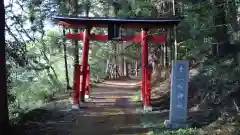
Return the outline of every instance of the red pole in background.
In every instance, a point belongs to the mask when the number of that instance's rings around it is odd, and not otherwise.
[[[86,91],[85,94],[86,98],[89,98],[89,94],[90,80],[90,66],[88,65],[86,79],[86,89],[85,87]]]
[[[73,67],[75,67],[74,70],[74,82],[73,91],[74,89],[73,94],[73,104],[79,104],[79,90],[80,86],[79,88],[80,84],[80,65],[78,64]]]
[[[85,98],[89,98],[89,94],[90,80],[90,66],[88,65],[86,78],[85,91]],[[80,76],[80,91],[82,91],[82,81],[83,77],[82,74]],[[83,66],[79,65],[80,66],[79,70],[80,68],[80,72],[81,74],[82,72],[82,67]]]
[[[83,78],[82,74],[83,76],[82,69],[82,65],[78,64],[80,65],[80,68],[79,69],[81,74],[80,75],[80,87],[79,85],[80,89],[80,93],[82,90],[82,79],[83,81],[82,77]]]
[[[147,35],[147,31],[146,29],[142,29],[141,34],[141,60],[142,76],[142,87],[141,85],[142,98],[144,102],[144,107],[146,104],[146,96],[145,98],[146,94],[145,96],[146,91],[145,93],[147,86],[146,87],[147,81],[147,69],[146,65],[148,64],[148,50],[147,37],[146,39]]]
[[[151,94],[151,80],[152,68],[150,64],[147,69],[147,75],[148,73],[147,78],[147,85],[145,97],[146,97],[146,105],[149,106],[150,106]]]
[[[83,48],[82,59],[81,63],[82,61],[82,72],[81,89],[82,87],[81,92],[81,101],[84,102],[85,102],[85,98],[86,84],[86,79],[87,73],[88,61],[89,45],[89,41],[88,37],[89,33],[90,33],[88,28],[87,27],[84,31],[83,38]]]

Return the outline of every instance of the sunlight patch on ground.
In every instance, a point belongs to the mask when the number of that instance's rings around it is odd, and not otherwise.
[[[131,98],[130,98],[132,102],[136,102],[141,100],[141,94],[140,90],[136,92],[135,93],[132,97],[131,95]]]
[[[135,95],[131,97],[131,101],[136,102],[141,100],[140,96],[139,95]]]
[[[103,96],[104,99],[106,99],[110,98],[115,99],[120,98],[120,96],[116,96],[112,95],[113,96]]]
[[[102,84],[114,85],[118,85],[131,86],[136,86],[141,84],[141,82],[131,82],[133,83],[127,82],[117,82],[111,81],[107,81]]]
[[[120,108],[107,108],[105,109],[103,110],[105,111],[98,113],[102,116],[111,115],[124,114],[124,110]]]

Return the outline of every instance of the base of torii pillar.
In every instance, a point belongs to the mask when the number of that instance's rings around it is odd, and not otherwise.
[[[85,99],[89,99],[91,97],[89,95],[85,95],[84,97]]]
[[[79,110],[80,109],[80,105],[78,104],[72,104],[72,109],[75,110]]]
[[[143,109],[145,113],[146,112],[152,112],[153,110],[152,106],[148,105],[144,105]]]

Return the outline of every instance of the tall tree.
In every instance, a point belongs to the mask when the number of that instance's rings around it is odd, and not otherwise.
[[[2,24],[0,27],[1,45],[0,49],[1,51],[0,56],[1,68],[0,75],[1,73],[1,78],[0,78],[2,86],[1,85],[1,89],[0,96],[1,94],[0,113],[0,134],[9,134],[9,119],[8,110],[7,93],[7,82],[6,71],[7,73],[6,64],[5,47],[5,18],[4,1],[2,0],[0,0],[0,16],[3,23]]]
[[[214,4],[216,8],[214,21],[216,29],[215,30],[214,37],[216,41],[219,45],[223,42],[228,42],[229,40],[228,30],[227,26],[226,15],[226,1],[224,0],[214,0]]]
[[[63,46],[64,56],[65,70],[65,75],[67,86],[67,90],[71,90],[71,88],[69,80],[68,66],[67,55],[66,39],[64,36],[63,38]],[[66,34],[66,29],[64,28],[62,28],[63,32],[63,36],[67,35]]]

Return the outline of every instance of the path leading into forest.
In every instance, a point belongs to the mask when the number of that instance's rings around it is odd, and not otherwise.
[[[132,96],[136,94],[136,90],[137,82],[133,80],[126,81],[107,81],[103,83],[97,85],[93,90],[91,94],[91,101],[85,104],[86,108],[83,114],[78,116],[76,125],[73,131],[73,135],[118,135],[122,134],[127,135],[147,133],[147,129],[141,127],[140,118],[136,115],[136,111],[137,107],[131,100]]]
[[[169,81],[162,82],[160,86],[155,89],[152,89],[152,99],[151,103],[153,107],[154,111],[150,113],[140,113],[142,108],[140,104],[132,101],[132,97],[139,93],[140,88],[139,85],[139,80],[129,79],[127,80],[107,81],[100,83],[93,87],[91,94],[91,99],[81,106],[80,110],[71,110],[71,98],[68,93],[58,94],[56,96],[56,100],[47,104],[43,107],[31,111],[24,116],[14,130],[16,135],[22,134],[27,135],[147,135],[148,132],[163,126],[158,124],[163,124],[163,121],[167,119],[169,112],[169,94],[167,94],[169,90]],[[188,113],[189,119],[197,121],[203,121],[208,118],[209,112],[196,111]]]
[[[128,80],[126,81],[106,81],[102,83],[96,85],[92,90],[91,96],[91,100],[86,103],[82,105],[80,111],[72,110],[71,109],[70,97],[66,95],[62,94],[63,97],[56,97],[62,100],[51,102],[43,108],[37,110],[28,116],[24,116],[29,120],[22,122],[18,132],[21,130],[22,134],[29,135],[145,135],[148,131],[148,129],[142,126],[140,120],[141,114],[137,113],[136,111],[139,106],[131,101],[132,97],[137,92],[139,84],[139,80]]]

